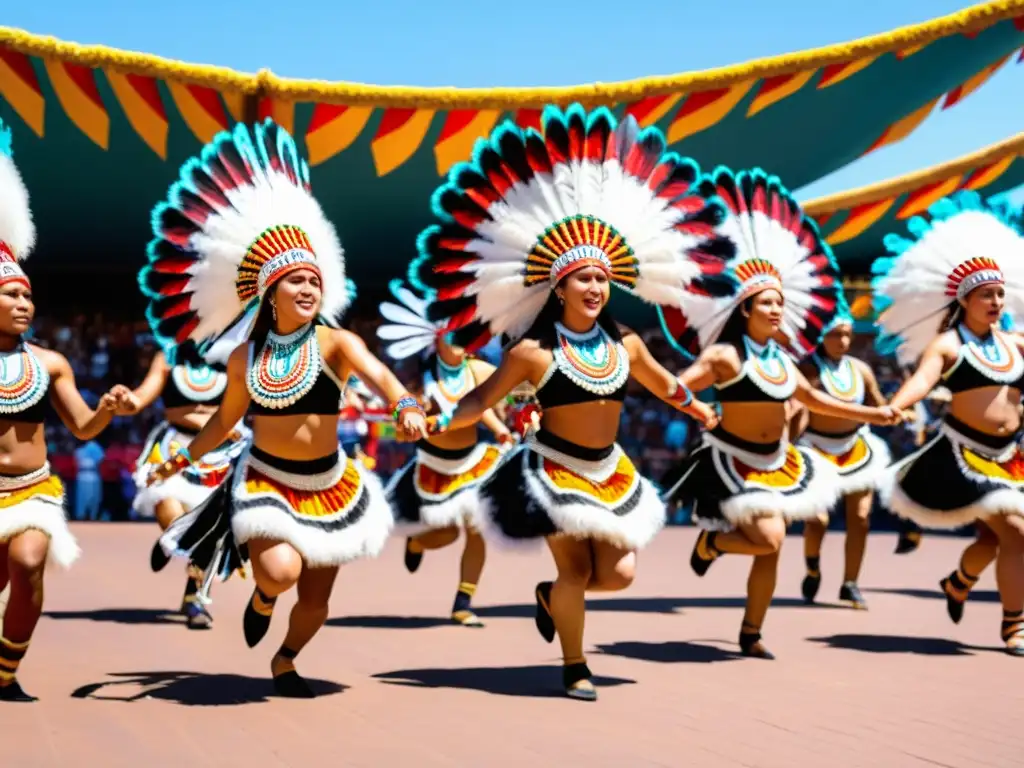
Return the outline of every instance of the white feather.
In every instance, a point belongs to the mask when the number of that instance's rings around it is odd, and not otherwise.
[[[16,260],[23,261],[28,258],[35,244],[36,232],[31,213],[28,191],[12,159],[4,154],[0,154],[0,241],[7,243],[13,252]]]

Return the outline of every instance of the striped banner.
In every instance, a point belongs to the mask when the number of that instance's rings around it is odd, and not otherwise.
[[[430,109],[398,108],[390,108],[385,110],[383,117],[371,144],[371,150],[378,176],[385,176],[409,160],[421,144],[429,128],[435,112]]]
[[[945,96],[941,109],[945,110],[955,105],[982,86],[986,82],[998,71],[1009,58],[1009,53],[970,78],[960,85],[950,90]]]
[[[175,103],[184,121],[199,141],[204,144],[209,143],[220,131],[227,130],[230,124],[218,91],[204,86],[184,84],[169,80],[166,82]]]
[[[980,190],[992,183],[1002,176],[1019,157],[1019,155],[1010,155],[994,163],[972,170],[964,179],[961,188],[971,190]]]
[[[496,124],[501,112],[497,110],[452,110],[447,112],[442,130],[435,144],[434,150],[438,174],[443,176],[455,164],[469,159],[477,139],[487,137]]]
[[[371,107],[357,107],[327,104],[316,104],[305,136],[309,165],[314,166],[320,164],[348,148],[356,139],[363,130],[373,111]]]
[[[895,214],[898,219],[906,219],[924,212],[935,202],[956,191],[959,187],[962,178],[959,174],[948,179],[937,181],[923,186],[909,193],[903,203]]]
[[[817,70],[812,69],[796,73],[764,78],[756,95],[747,110],[747,116],[751,117],[770,106],[779,102],[801,89],[813,77]]]
[[[817,85],[817,89],[823,89],[837,84],[865,69],[878,59],[880,55],[875,55],[852,61],[835,63],[822,68],[822,75]]]
[[[523,129],[532,128],[540,132],[541,127],[541,120],[542,110],[528,109],[520,109],[515,114],[514,123]]]
[[[109,82],[131,126],[148,147],[154,151],[160,158],[166,160],[167,155],[168,119],[160,93],[158,83],[154,78],[136,74],[123,74],[109,69],[104,71]]]
[[[865,155],[883,147],[899,142],[919,127],[931,113],[941,97],[939,97],[926,104],[888,127],[882,134],[864,153]]]
[[[257,108],[257,116],[261,121],[269,117],[282,127],[290,134],[294,134],[294,127],[295,107],[294,102],[266,97],[262,97],[259,102]]]
[[[58,100],[69,118],[87,137],[104,150],[108,149],[109,141],[110,120],[96,84],[94,69],[53,59],[45,58],[44,64]]]
[[[909,46],[896,52],[896,57],[901,60],[908,58],[924,49],[929,43],[921,43],[913,46]]]
[[[32,61],[28,56],[0,46],[0,93],[24,122],[30,127],[37,136],[43,137],[44,133],[45,102]]]
[[[825,238],[828,243],[834,246],[855,238],[884,216],[894,203],[896,198],[892,197],[878,201],[863,204],[852,208],[843,224]]]
[[[728,88],[708,90],[687,95],[673,118],[667,132],[668,143],[673,144],[714,125],[726,116],[746,95],[757,81],[751,80],[738,83]]]
[[[221,91],[221,97],[232,119],[236,122],[243,122],[245,117],[246,94],[239,91]]]
[[[625,114],[633,116],[642,127],[647,127],[655,124],[669,113],[684,96],[680,93],[644,98],[630,104],[625,110]]]

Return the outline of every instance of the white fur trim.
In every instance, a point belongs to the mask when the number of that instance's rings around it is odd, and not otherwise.
[[[0,153],[0,241],[6,242],[13,251],[16,260],[21,263],[28,257],[34,246],[36,238],[36,232],[31,213],[28,192],[12,159],[4,154]]]
[[[947,511],[934,510],[923,506],[910,499],[896,481],[896,473],[889,471],[885,476],[879,488],[881,499],[884,505],[900,516],[927,528],[956,529],[974,522],[979,519],[997,514],[1011,514],[1024,515],[1024,493],[1010,488],[1003,488],[988,493],[973,504]]]
[[[367,495],[368,505],[361,519],[352,525],[337,532],[324,532],[304,524],[275,506],[255,506],[244,510],[236,509],[232,516],[232,528],[236,541],[240,544],[255,539],[267,539],[287,542],[298,551],[307,566],[316,568],[341,565],[356,559],[379,556],[391,532],[394,522],[392,510],[386,501],[383,487],[378,477],[355,460],[354,464],[362,482],[361,492]],[[236,502],[246,499],[272,498],[279,502],[284,501],[279,495],[270,493],[247,494],[243,479],[235,490]]]
[[[859,468],[848,473],[844,473],[835,468],[838,478],[840,496],[876,489],[881,481],[891,462],[891,456],[888,446],[883,439],[868,430],[864,429],[858,432],[858,438],[862,437],[867,443],[871,454],[869,460]],[[805,435],[802,444],[806,444],[810,449],[822,454],[829,453],[819,444],[815,444],[814,436]]]
[[[7,542],[16,535],[31,529],[40,530],[50,538],[47,556],[47,566],[68,569],[78,558],[82,552],[68,526],[63,506],[63,498],[37,495],[9,508],[0,509],[0,541]]]
[[[216,489],[212,487],[194,484],[179,475],[174,476],[166,480],[147,487],[140,483],[140,478],[144,483],[145,473],[136,473],[136,485],[140,488],[133,501],[132,507],[135,512],[142,516],[151,518],[155,516],[156,506],[164,500],[173,499],[179,502],[185,512],[189,512],[207,499]]]

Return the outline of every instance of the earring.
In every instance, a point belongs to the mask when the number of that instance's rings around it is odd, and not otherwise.
[[[277,320],[276,302],[271,302],[270,305],[271,305],[272,313],[272,319],[276,322]]]
[[[564,306],[565,302],[564,296],[557,294],[556,295],[558,300],[560,304]]]

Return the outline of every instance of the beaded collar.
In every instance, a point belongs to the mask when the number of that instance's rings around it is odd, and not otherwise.
[[[600,395],[608,395],[620,389],[627,381],[629,374],[629,361],[627,352],[621,343],[613,341],[600,325],[596,324],[589,332],[575,333],[556,321],[555,326],[557,343],[553,351],[554,362],[560,372],[584,390]]]
[[[425,382],[425,389],[427,393],[444,413],[449,413],[453,411],[459,401],[475,387],[476,383],[466,359],[458,366],[451,366],[446,364],[438,357],[435,373],[427,375]]]
[[[828,394],[835,398],[846,402],[857,403],[863,402],[865,390],[863,378],[860,371],[850,358],[845,356],[837,363],[822,355],[814,354],[813,359],[818,369],[822,388]]]
[[[1013,344],[995,332],[991,332],[984,338],[979,337],[961,323],[958,327],[963,343],[961,358],[966,360],[971,366],[990,380],[1000,383],[1010,383],[1018,381],[1024,373],[1024,358]]]
[[[322,369],[322,362],[314,326],[309,324],[284,337],[271,331],[261,351],[250,363],[247,378],[247,387],[252,400],[268,409],[281,409],[296,403],[312,389]]]
[[[22,342],[15,349],[0,353],[0,414],[10,414],[21,413],[38,404],[46,394],[50,383],[49,373],[34,354]]]
[[[226,388],[227,382],[226,374],[203,364],[195,366],[188,363],[173,366],[171,373],[174,384],[187,399],[199,403],[208,402],[221,396]]]
[[[743,365],[749,379],[760,390],[773,399],[784,400],[791,397],[796,388],[796,381],[791,362],[775,341],[770,339],[762,346],[745,335],[743,339],[746,356]]]

